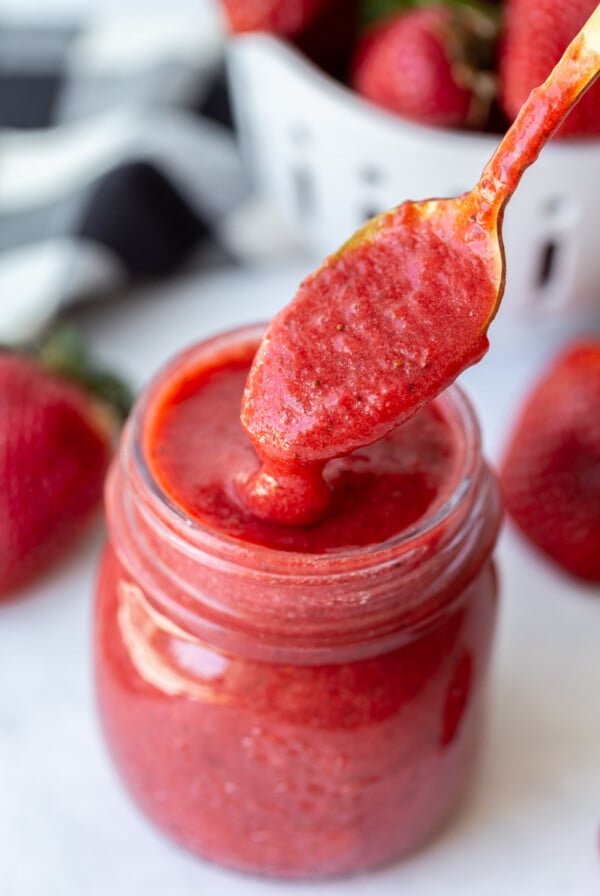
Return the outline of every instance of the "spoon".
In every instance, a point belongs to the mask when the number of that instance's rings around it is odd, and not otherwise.
[[[241,421],[265,466],[246,486],[244,499],[254,513],[285,522],[305,523],[320,514],[327,498],[323,489],[303,512],[289,495],[277,511],[274,491],[293,475],[296,489],[302,479],[306,491],[314,490],[325,462],[383,437],[447,387],[465,368],[480,360],[488,347],[487,330],[498,309],[505,286],[505,264],[502,236],[503,213],[523,174],[600,71],[600,9],[599,5],[544,83],[531,93],[485,168],[474,190],[457,198],[407,202],[369,221],[302,283],[293,301],[276,316],[265,333],[249,376],[243,399]]]

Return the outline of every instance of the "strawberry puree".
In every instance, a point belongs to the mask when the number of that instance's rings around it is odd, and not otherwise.
[[[187,373],[182,381],[175,381],[153,413],[146,434],[146,452],[153,475],[168,496],[190,515],[225,534],[281,550],[319,553],[381,543],[418,522],[426,514],[441,506],[458,484],[460,469],[455,433],[439,407],[431,404],[405,425],[378,442],[330,463],[323,475],[331,495],[328,515],[313,526],[289,528],[256,518],[246,510],[237,497],[236,483],[252,475],[260,465],[255,452],[239,421],[239,404],[255,349],[251,347],[245,356],[216,369],[203,367]]]
[[[393,859],[418,845],[440,825],[457,802],[472,771],[480,734],[486,670],[495,617],[496,585],[490,557],[499,517],[495,487],[480,457],[475,424],[459,396],[441,398],[384,439],[323,468],[330,499],[328,513],[314,526],[288,528],[255,518],[240,503],[237,485],[261,465],[239,422],[239,407],[246,374],[257,346],[257,330],[224,336],[177,359],[143,400],[109,479],[107,505],[111,542],[105,554],[98,585],[96,656],[97,682],[102,721],[114,760],[131,794],[146,813],[174,839],[207,858],[243,870],[288,877],[321,876],[351,872]]]
[[[451,383],[466,366],[480,359],[487,349],[486,329],[495,303],[496,282],[489,274],[488,242],[482,238],[483,226],[471,217],[473,208],[466,201],[463,207],[433,201],[430,215],[408,203],[371,222],[301,285],[293,301],[270,323],[249,378],[242,409],[242,422],[263,458],[290,463],[321,463],[385,436]],[[459,222],[460,238],[453,243],[448,237],[453,219]]]
[[[468,200],[449,203],[433,201],[418,208],[409,202],[371,222],[301,285],[293,301],[270,324],[248,379],[242,407],[242,422],[265,465],[247,484],[241,496],[254,515],[294,525],[315,521],[327,512],[328,500],[318,476],[325,462],[380,439],[408,419],[446,387],[469,365],[480,359],[488,347],[486,331],[497,301],[496,250],[486,238],[486,232]],[[297,498],[291,503],[288,497],[294,490]]]

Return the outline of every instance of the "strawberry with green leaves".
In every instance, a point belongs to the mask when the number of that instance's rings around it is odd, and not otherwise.
[[[516,524],[537,547],[571,575],[592,582],[600,582],[600,339],[589,338],[570,347],[550,368],[535,387],[526,402],[507,448],[501,470],[501,482],[506,506]]]
[[[454,127],[482,127],[486,124],[495,91],[495,80],[492,74],[499,18],[491,7],[459,0],[443,3],[418,3],[407,0],[371,0],[363,6],[363,21],[369,25],[356,50],[352,68],[352,83],[356,90],[366,98],[388,110],[423,124]]]
[[[64,331],[49,342],[38,357],[5,350],[0,352],[0,596],[10,592],[39,575],[75,541],[100,505],[105,475],[110,458],[118,420],[126,414],[130,400],[128,390],[111,375],[89,368],[71,331]]]

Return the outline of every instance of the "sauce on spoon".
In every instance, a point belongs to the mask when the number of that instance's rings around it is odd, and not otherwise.
[[[263,463],[261,470],[237,484],[244,503],[256,516],[291,525],[307,525],[326,513],[330,496],[321,474],[327,462],[383,437],[447,387],[465,368],[479,361],[488,348],[487,330],[496,313],[504,290],[505,268],[501,229],[504,209],[525,171],[600,71],[600,6],[571,44],[545,83],[533,91],[483,172],[476,189],[458,198],[406,203],[371,220],[301,285],[293,301],[275,318],[267,330],[249,375],[242,405],[241,421]]]

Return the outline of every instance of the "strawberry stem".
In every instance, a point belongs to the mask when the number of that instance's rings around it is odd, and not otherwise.
[[[36,353],[42,365],[51,372],[74,382],[97,399],[108,406],[121,422],[128,416],[133,400],[133,395],[129,387],[118,377],[109,371],[93,364],[87,356],[80,332],[72,325],[64,324],[51,331],[38,348]]]
[[[384,19],[408,10],[438,5],[473,10],[489,19],[495,19],[499,24],[500,12],[493,4],[484,0],[362,0],[359,8],[360,24],[362,28],[367,28]]]

